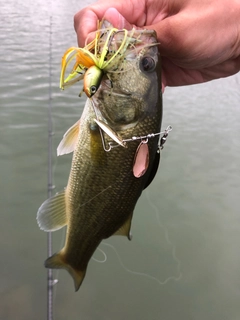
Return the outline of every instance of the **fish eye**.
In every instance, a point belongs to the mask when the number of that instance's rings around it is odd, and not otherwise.
[[[141,68],[143,71],[150,72],[154,71],[156,65],[155,61],[152,57],[148,56],[146,56],[142,58],[140,62]]]

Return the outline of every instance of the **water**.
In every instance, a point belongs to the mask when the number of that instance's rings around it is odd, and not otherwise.
[[[91,260],[87,275],[79,292],[75,294],[72,281],[66,271],[54,272],[59,281],[54,290],[54,319],[109,320],[135,319],[146,320],[204,319],[219,320],[237,320],[240,316],[239,304],[240,292],[240,259],[239,248],[240,234],[239,197],[240,179],[239,175],[240,157],[240,90],[240,74],[232,77],[201,85],[178,88],[167,88],[164,97],[164,112],[163,129],[170,123],[173,128],[162,154],[161,165],[157,177],[138,202],[133,219],[133,242],[120,237],[114,237],[102,244],[101,248],[107,256],[107,262],[101,263]],[[71,155],[57,158],[55,151],[63,133],[78,119],[86,98],[78,99],[79,86],[61,92],[58,87],[61,56],[69,46],[76,45],[76,38],[73,28],[73,14],[91,1],[62,0],[49,2],[42,0],[24,2],[10,0],[1,4],[0,20],[1,66],[0,95],[0,123],[1,221],[0,244],[1,259],[0,270],[0,320],[46,319],[46,271],[43,266],[47,253],[47,235],[38,229],[35,218],[38,207],[47,198],[47,131],[49,39],[49,22],[52,14],[53,64],[52,69],[54,136],[53,165],[55,191],[61,191],[66,184],[70,167]],[[64,240],[64,231],[53,234],[53,252],[60,249]],[[104,254],[97,250],[95,259],[104,260]]]

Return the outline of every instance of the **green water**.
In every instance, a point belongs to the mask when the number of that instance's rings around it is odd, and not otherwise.
[[[107,254],[107,262],[101,263],[91,260],[87,275],[79,292],[75,293],[72,280],[65,271],[55,272],[54,277],[60,280],[54,289],[54,319],[89,320],[119,320],[126,319],[149,320],[238,320],[240,316],[240,253],[239,249],[240,237],[239,191],[240,187],[239,167],[240,163],[240,74],[232,77],[201,85],[178,88],[167,88],[164,97],[164,109],[163,128],[170,124],[173,128],[162,154],[161,165],[157,177],[139,200],[134,215],[131,242],[121,237],[115,237],[103,243],[100,248]],[[91,1],[62,0],[49,2],[42,0],[24,2],[9,0],[1,4],[0,19],[0,54],[1,67],[0,90],[0,146],[1,216],[0,249],[1,254],[0,273],[0,320],[46,319],[46,295],[47,275],[43,263],[47,255],[46,234],[39,230],[36,221],[37,209],[47,196],[47,169],[49,74],[49,41],[50,19],[52,14],[52,100],[54,133],[53,168],[55,192],[62,190],[66,184],[70,168],[71,156],[57,158],[55,150],[63,134],[79,117],[85,102],[85,97],[78,99],[79,86],[61,92],[58,87],[61,57],[66,48],[77,44],[73,26],[73,14]],[[64,230],[53,234],[53,251],[59,250],[63,246]],[[97,250],[95,259],[104,260],[104,254]]]

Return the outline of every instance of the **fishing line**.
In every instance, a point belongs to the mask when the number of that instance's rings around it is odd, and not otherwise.
[[[108,243],[104,242],[102,242],[102,245],[106,246],[112,249],[115,253],[117,257],[119,262],[122,267],[126,272],[131,274],[135,276],[140,276],[154,281],[161,285],[164,285],[171,280],[179,281],[181,279],[182,275],[178,276],[177,278],[172,276],[171,276],[167,278],[163,281],[161,281],[157,278],[153,276],[150,275],[150,274],[138,271],[135,271],[130,269],[125,266],[116,248],[112,245]]]
[[[176,281],[176,282],[180,281],[182,277],[181,266],[181,262],[178,258],[176,254],[176,248],[174,244],[170,241],[168,230],[166,226],[160,221],[159,212],[158,208],[154,205],[150,199],[148,190],[146,190],[146,196],[148,201],[150,205],[154,210],[157,222],[159,226],[163,229],[166,241],[172,249],[172,256],[177,265],[177,276],[170,276],[166,278],[166,279],[162,281],[155,277],[147,273],[132,270],[127,267],[126,266],[123,262],[116,248],[112,245],[106,242],[101,242],[101,244],[110,248],[114,251],[120,264],[125,271],[135,276],[138,276],[143,277],[156,282],[160,285],[164,285],[168,283],[170,281]],[[92,260],[99,263],[105,263],[107,260],[107,254],[103,250],[98,247],[97,249],[102,252],[103,256],[104,256],[104,260],[100,261],[95,258],[92,257]],[[131,174],[131,171],[129,171],[129,174]],[[124,178],[127,179],[127,176]]]
[[[80,205],[79,204],[79,208],[84,206],[89,203],[94,199],[100,195],[105,192],[110,188],[112,187],[110,184],[109,186],[102,190],[90,199],[84,203]]]
[[[103,260],[99,260],[93,257],[92,256],[92,260],[94,260],[96,262],[101,263],[105,263],[107,260],[107,256],[105,252],[100,248],[98,246],[97,250],[101,252],[103,255],[104,259]]]
[[[160,228],[162,228],[164,232],[166,242],[167,242],[172,249],[172,256],[174,260],[177,264],[177,270],[178,276],[171,276],[164,281],[167,282],[170,280],[172,280],[179,281],[182,277],[181,266],[181,262],[178,258],[176,254],[176,247],[171,241],[169,237],[169,233],[167,228],[162,222],[160,219],[159,215],[159,211],[155,204],[150,200],[149,191],[150,190],[146,190],[146,197],[151,207],[154,209],[157,222]]]

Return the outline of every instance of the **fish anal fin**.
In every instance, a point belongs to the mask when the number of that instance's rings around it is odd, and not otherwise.
[[[63,137],[63,138],[58,146],[57,151],[57,155],[60,156],[66,154],[68,154],[74,151],[78,138],[80,127],[80,118],[76,123],[67,130]]]
[[[74,281],[75,289],[75,291],[78,291],[84,279],[86,273],[86,269],[84,270],[78,270],[74,268],[69,264],[65,262],[64,255],[61,250],[60,252],[55,254],[47,259],[44,264],[46,268],[55,269],[63,269],[67,270],[72,277]]]
[[[130,241],[132,238],[131,229],[131,225],[133,213],[131,213],[129,217],[126,221],[114,234],[115,235],[127,236],[127,237]]]
[[[65,202],[65,191],[63,191],[48,199],[44,202],[43,203],[38,210],[37,215],[37,221],[40,228],[41,229],[45,231],[55,231],[62,228],[63,227],[67,224],[66,207]]]

